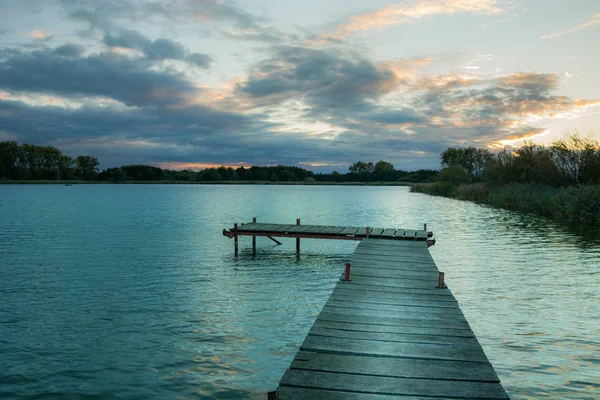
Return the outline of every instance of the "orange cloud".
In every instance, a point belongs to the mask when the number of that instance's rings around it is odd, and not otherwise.
[[[36,40],[47,40],[52,38],[53,36],[51,33],[42,31],[43,30],[36,29],[31,32],[27,33],[22,33],[21,36],[30,37]]]
[[[155,165],[161,168],[172,170],[198,170],[212,168],[226,167],[226,168],[230,167],[236,169],[242,166],[246,168],[252,166],[244,162],[240,162],[229,164],[222,164],[200,163],[201,162],[195,163],[169,162],[162,162]]]
[[[341,25],[330,35],[324,35],[323,39],[336,40],[363,31],[419,21],[435,15],[449,15],[459,13],[488,14],[497,14],[506,11],[498,6],[500,0],[423,0],[421,1],[414,1],[410,3],[383,7],[372,12],[357,16],[351,17],[347,23]]]
[[[585,23],[576,26],[566,30],[551,34],[542,36],[541,39],[545,39],[563,36],[569,34],[574,33],[585,28],[593,26],[600,24],[600,13],[594,15],[591,20]]]

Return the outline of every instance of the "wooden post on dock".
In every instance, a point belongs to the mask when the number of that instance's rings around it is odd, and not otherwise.
[[[253,254],[257,253],[256,252],[256,237],[254,234],[252,237],[252,246]],[[253,217],[253,223],[256,223],[256,217]]]
[[[238,224],[236,223],[234,223],[234,253],[236,257],[238,254]]]
[[[296,252],[299,253],[300,251],[300,238],[296,238]],[[297,218],[296,221],[296,225],[300,225],[300,218]]]
[[[441,289],[445,288],[444,279],[444,272],[439,272],[438,283],[438,284],[437,288],[441,288]]]
[[[345,270],[344,281],[346,282],[350,282],[350,273],[351,265],[350,263],[346,263]]]
[[[369,227],[366,227],[366,231],[365,236],[367,238],[369,238]]]
[[[427,231],[427,223],[425,223],[424,226],[424,230]]]

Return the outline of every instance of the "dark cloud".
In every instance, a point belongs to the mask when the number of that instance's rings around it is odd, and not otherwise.
[[[160,38],[153,41],[135,30],[123,30],[117,35],[108,34],[104,36],[104,43],[110,47],[119,47],[137,50],[143,52],[148,60],[162,60],[169,59],[187,61],[191,63],[204,68],[208,68],[212,59],[210,56],[200,53],[195,53],[189,54],[188,50],[180,43],[164,38]]]
[[[10,31],[7,29],[0,29],[0,35],[5,35],[9,33]]]
[[[139,106],[179,104],[199,90],[191,83],[173,72],[162,72],[150,70],[146,60],[126,57],[110,53],[95,54],[80,58],[63,57],[60,53],[69,53],[69,49],[61,48],[54,50],[47,49],[30,52],[6,49],[0,50],[0,88],[46,94],[52,93],[67,96],[100,96],[112,98],[130,106]]]
[[[59,56],[77,58],[81,56],[85,50],[83,46],[75,44],[65,44],[54,49],[54,54]]]
[[[190,54],[186,57],[186,61],[193,64],[197,65],[198,67],[207,68],[209,67],[211,62],[212,62],[212,58],[209,56],[205,54],[199,53],[191,53],[193,54]]]
[[[295,46],[279,46],[274,48],[272,57],[261,63],[245,82],[237,87],[238,93],[254,99],[260,105],[280,103],[290,98],[301,98],[312,109],[313,113],[327,113],[336,110],[363,110],[372,108],[369,102],[378,98],[384,94],[391,92],[396,88],[396,77],[392,71],[378,68],[368,60],[352,54]]]

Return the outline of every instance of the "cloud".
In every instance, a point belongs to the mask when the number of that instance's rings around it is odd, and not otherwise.
[[[329,39],[340,39],[356,33],[373,29],[380,29],[394,25],[405,24],[416,22],[429,18],[436,15],[448,15],[460,13],[485,14],[497,14],[506,11],[500,7],[501,0],[414,0],[403,4],[387,6],[382,7],[372,12],[348,18],[348,21],[338,26],[331,35],[323,35],[322,38]]]
[[[304,103],[312,108],[314,112],[325,113],[338,109],[360,109],[369,108],[369,102],[395,89],[398,83],[397,76],[389,69],[381,69],[366,59],[354,54],[295,46],[278,46],[273,49],[271,58],[262,62],[243,83],[238,84],[236,90],[239,95],[251,97],[258,105],[277,104],[291,98],[301,98]]]
[[[31,37],[35,40],[40,41],[46,41],[50,40],[55,37],[51,33],[43,31],[43,30],[36,29],[31,32],[27,33],[22,33],[21,36]]]
[[[212,58],[208,55],[201,53],[192,53],[186,56],[186,61],[190,63],[194,64],[199,67],[205,68],[209,68],[211,61],[212,63]]]
[[[200,53],[194,53],[190,54],[186,48],[181,43],[170,40],[171,39],[160,38],[153,41],[135,30],[122,30],[117,36],[109,34],[104,36],[103,40],[106,45],[110,47],[137,50],[143,52],[145,56],[148,60],[156,60],[154,61],[169,59],[186,61],[203,68],[208,68],[212,60],[210,56]]]
[[[571,28],[566,30],[551,34],[541,36],[541,39],[545,39],[558,37],[574,33],[583,29],[600,24],[600,13],[594,15],[590,21],[584,23]]]
[[[85,50],[83,46],[75,44],[65,44],[54,49],[54,54],[59,56],[77,58],[81,56]]]
[[[108,32],[113,26],[115,20],[146,21],[156,18],[165,18],[171,21],[200,23],[205,22],[217,22],[228,21],[238,28],[258,28],[266,19],[250,14],[228,2],[217,0],[175,0],[167,3],[160,1],[150,1],[140,2],[129,0],[104,0],[100,2],[92,0],[75,1],[71,0],[60,0],[60,2],[67,11],[71,18],[88,23],[91,29],[97,29]]]
[[[127,57],[112,53],[102,53],[76,58],[76,53],[81,49],[71,46],[62,46],[56,49],[47,49],[29,52],[7,49],[0,50],[0,88],[22,91],[57,94],[67,96],[97,96],[108,97],[130,106],[165,105],[179,105],[198,92],[197,88],[190,82],[173,72],[164,72],[152,70],[146,60]]]
[[[7,29],[0,29],[0,35],[5,35],[9,33],[10,31]]]

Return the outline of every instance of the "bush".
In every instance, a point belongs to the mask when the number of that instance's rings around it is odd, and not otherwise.
[[[308,177],[304,178],[303,182],[308,183],[312,183],[316,182],[316,179],[312,177]]]

